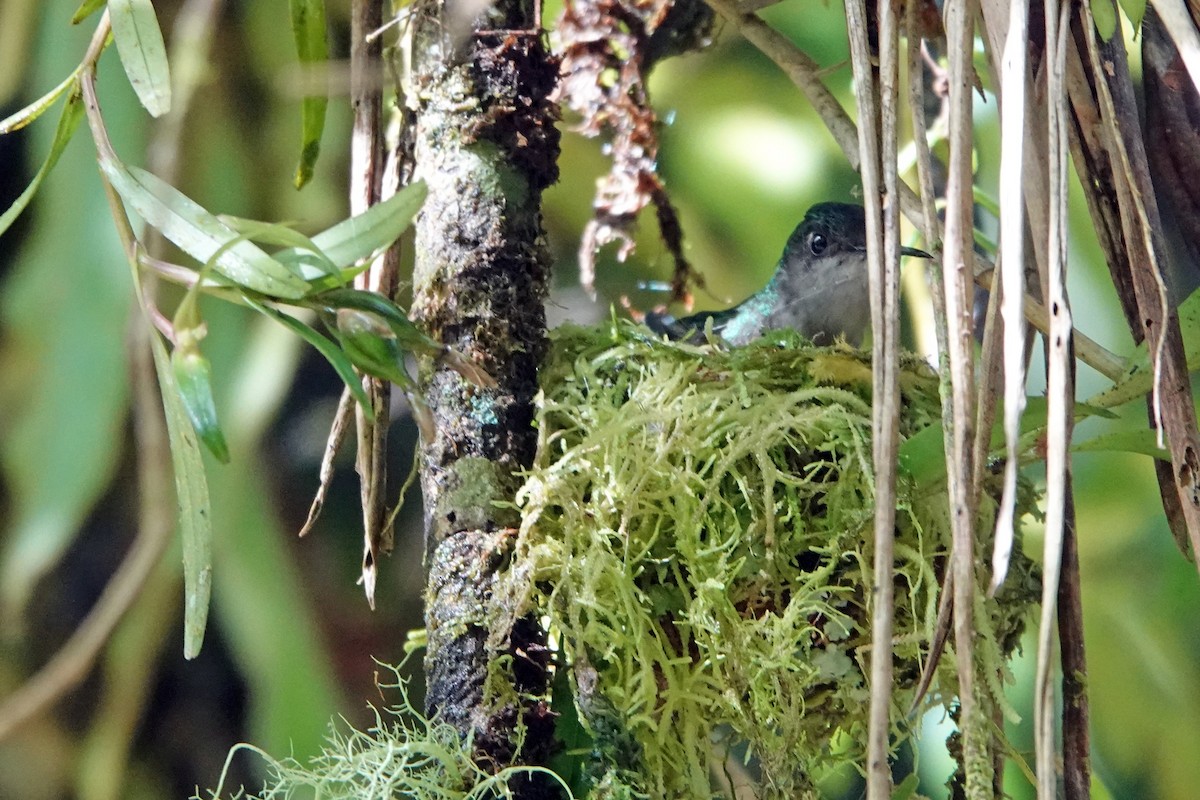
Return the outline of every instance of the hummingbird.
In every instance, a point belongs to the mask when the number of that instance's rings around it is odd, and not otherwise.
[[[644,321],[651,330],[675,340],[702,342],[706,325],[711,319],[713,331],[731,345],[744,345],[772,329],[793,328],[816,344],[831,344],[838,335],[857,346],[870,319],[865,210],[860,205],[830,202],[813,205],[788,239],[773,276],[765,287],[730,310],[703,312],[678,319],[666,313],[648,312]],[[902,255],[931,259],[931,254],[916,248],[901,247]]]

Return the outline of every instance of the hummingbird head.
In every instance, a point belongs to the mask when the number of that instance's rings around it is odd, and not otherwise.
[[[782,266],[790,272],[799,273],[813,270],[817,263],[842,264],[846,269],[855,268],[866,269],[866,223],[864,207],[852,204],[828,202],[812,206],[789,238],[784,250]],[[927,252],[912,247],[901,247],[901,255],[932,258]]]
[[[652,312],[646,315],[647,326],[674,339],[697,337],[711,321],[713,330],[732,345],[746,344],[769,330],[791,327],[817,344],[829,344],[838,336],[843,336],[854,345],[858,343],[870,317],[867,259],[865,210],[860,206],[841,203],[822,203],[812,207],[788,240],[771,281],[761,290],[733,308],[716,312],[705,312],[680,319]],[[927,252],[903,246],[902,255],[932,258]]]
[[[855,344],[869,323],[870,303],[868,280],[865,209],[861,206],[842,203],[821,203],[811,208],[789,238],[782,255],[776,276],[769,290],[772,300],[769,318],[763,327],[793,327],[818,343],[828,343],[839,333]],[[929,253],[903,246],[901,254],[929,258]]]

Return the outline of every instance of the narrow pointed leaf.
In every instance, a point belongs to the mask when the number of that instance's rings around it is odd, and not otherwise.
[[[1116,407],[1145,395],[1153,389],[1153,367],[1147,345],[1144,340],[1127,360],[1124,373],[1112,386],[1089,399],[1089,403],[1108,408]],[[1200,290],[1196,290],[1179,305],[1177,313],[1188,368],[1193,371],[1200,368]]]
[[[324,0],[289,0],[292,29],[299,61],[307,65],[325,62],[328,58],[327,30]],[[311,179],[315,163],[318,157],[325,120],[328,101],[325,96],[306,96],[302,102],[302,140],[301,153],[294,178],[294,184],[297,189],[301,188]]]
[[[212,571],[212,539],[211,512],[207,480],[199,445],[176,383],[170,357],[158,336],[154,334],[152,338],[153,353],[167,422],[180,517],[185,587],[184,657],[191,660],[199,654],[204,637],[211,595]]]
[[[225,438],[218,422],[211,384],[211,370],[207,359],[196,350],[186,351],[177,347],[171,354],[173,372],[186,413],[195,431],[208,449],[221,463],[228,463],[230,458]]]
[[[8,134],[23,128],[37,119],[51,107],[67,90],[77,90],[77,81],[80,69],[76,69],[63,81],[47,93],[33,102],[14,113],[0,122],[0,135]]]
[[[349,288],[340,288],[323,292],[313,297],[313,301],[317,302],[328,308],[337,309],[352,309],[377,315],[382,319],[395,336],[400,347],[404,350],[424,355],[438,355],[444,350],[443,346],[417,328],[395,304],[379,293]]]
[[[106,0],[83,0],[71,18],[71,24],[78,24],[97,11],[105,6]]]
[[[337,315],[337,333],[345,353],[358,368],[369,375],[389,381],[402,387],[413,386],[413,381],[403,368],[403,352],[387,327],[382,325],[373,315],[352,309],[340,309]]]
[[[1146,0],[1119,0],[1119,4],[1129,20],[1135,34],[1140,30],[1142,22],[1144,18],[1146,7]]]
[[[74,91],[66,100],[49,152],[44,163],[34,176],[29,185],[5,212],[0,215],[0,236],[4,233],[20,215],[34,196],[45,177],[52,171],[63,151],[69,143],[83,116],[83,106],[80,95]]]
[[[1097,436],[1074,444],[1072,449],[1077,452],[1125,452],[1146,455],[1167,462],[1171,460],[1170,452],[1156,445],[1156,432],[1150,429],[1118,431]]]
[[[283,259],[277,254],[272,257],[303,280],[333,278],[338,286],[345,282],[340,270],[325,256],[311,238],[285,224],[246,219],[227,215],[217,215],[220,220],[239,232],[246,239],[259,243],[286,247]]]
[[[248,240],[229,244],[240,237],[238,233],[179,191],[157,177],[136,167],[128,167],[115,159],[101,157],[100,166],[121,197],[146,223],[160,231],[164,236],[201,263],[206,262],[228,245],[226,249],[214,263],[214,270],[229,281],[262,294],[283,299],[298,299],[309,291],[309,285]]]
[[[340,288],[322,292],[312,297],[310,301],[323,307],[341,310],[350,309],[375,315],[388,326],[398,347],[402,350],[421,355],[435,356],[444,364],[457,372],[468,381],[482,388],[495,388],[497,384],[494,378],[481,367],[460,353],[440,344],[416,327],[396,305],[378,293],[348,288]]]
[[[153,117],[159,117],[170,111],[171,99],[170,72],[163,38],[151,0],[109,0],[108,4],[114,40],[125,72],[140,102]]]
[[[344,220],[312,238],[317,247],[338,267],[348,267],[390,246],[410,225],[423,204],[427,195],[427,189],[424,181],[417,181],[400,190],[392,197],[371,207],[362,213]]]
[[[290,249],[277,252],[271,256],[300,278],[310,284],[312,293],[329,289],[343,287],[352,282],[356,276],[368,268],[369,264],[347,269],[339,268],[327,259],[323,254],[305,249]]]
[[[246,298],[247,305],[290,329],[320,352],[335,370],[351,392],[354,398],[369,416],[373,414],[369,399],[349,357],[332,341],[298,319],[252,299]]]
[[[311,238],[292,227],[290,223],[277,223],[245,218],[226,214],[218,214],[217,218],[231,228],[244,235],[247,239],[258,243],[315,252],[321,252]]]

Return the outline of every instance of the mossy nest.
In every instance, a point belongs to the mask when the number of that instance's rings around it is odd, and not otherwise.
[[[542,376],[538,459],[518,497],[523,523],[506,581],[510,612],[548,616],[584,728],[589,735],[591,796],[710,797],[730,757],[753,765],[764,796],[798,796],[811,791],[815,779],[843,763],[863,764],[867,726],[873,510],[869,358],[847,347],[813,347],[794,335],[778,334],[739,349],[658,341],[637,325],[616,321],[601,329],[565,328],[556,332]],[[902,463],[896,519],[894,743],[904,739],[916,680],[929,649],[950,539],[943,471]],[[1019,557],[998,599],[980,599],[975,616],[983,693],[998,705],[1004,668],[1037,593],[1037,577],[1029,561]],[[901,442],[941,422],[937,375],[916,359],[903,363]],[[927,703],[952,703],[955,689],[953,659],[945,659]],[[990,532],[995,504],[985,499],[977,530]],[[1034,511],[1034,496],[1025,489],[1017,516]]]

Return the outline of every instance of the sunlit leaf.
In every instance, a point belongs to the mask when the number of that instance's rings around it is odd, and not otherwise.
[[[107,0],[114,39],[124,70],[140,102],[152,116],[158,117],[170,111],[171,101],[170,72],[163,38],[151,0]]]
[[[399,190],[392,198],[372,206],[361,214],[351,217],[312,237],[312,242],[338,267],[348,267],[388,247],[408,228],[423,204],[427,195],[427,188],[424,181],[417,181]]]
[[[1140,28],[1145,14],[1146,6],[1146,0],[1119,0],[1119,4],[1132,25],[1134,31],[1137,32]]]
[[[303,322],[274,308],[247,298],[246,301],[250,307],[290,329],[320,352],[332,366],[351,392],[355,399],[369,416],[373,415],[369,400],[348,356],[333,342]]]
[[[329,278],[336,281],[335,285],[341,285],[347,280],[338,268],[321,251],[312,239],[283,223],[273,223],[247,219],[226,215],[217,215],[220,220],[236,230],[245,238],[259,243],[287,247],[282,258],[278,254],[271,256],[303,280]]]
[[[63,93],[77,88],[78,68],[65,79],[50,91],[38,99],[14,113],[0,122],[0,135],[5,135],[21,129],[35,120],[48,110]]]
[[[265,295],[287,299],[297,299],[308,293],[309,285],[249,241],[230,242],[239,238],[238,233],[173,187],[151,174],[135,167],[128,167],[114,159],[102,157],[99,163],[113,186],[126,202],[140,217],[191,256],[202,262],[206,262],[228,245],[214,264],[215,271],[232,282]]]
[[[299,61],[304,65],[325,62],[328,58],[326,17],[324,0],[289,0],[292,29]],[[302,102],[302,142],[301,153],[294,178],[294,183],[297,189],[301,188],[311,179],[315,163],[318,157],[328,101],[325,96],[306,96]]]
[[[199,445],[182,398],[166,348],[155,333],[152,337],[154,357],[169,433],[182,539],[185,589],[184,653],[186,659],[196,658],[200,651],[206,627],[211,595],[212,573],[212,529],[208,485]]]
[[[0,236],[4,233],[21,214],[36,193],[42,182],[57,163],[63,151],[69,143],[84,113],[80,95],[75,91],[67,98],[55,132],[47,158],[24,191],[17,198],[10,207],[0,214]]]
[[[211,384],[211,370],[207,360],[197,349],[177,347],[171,354],[173,373],[187,415],[194,429],[211,453],[222,463],[228,463],[230,458],[224,435],[218,422]]]
[[[1072,449],[1077,452],[1125,452],[1145,455],[1169,462],[1171,458],[1168,451],[1156,445],[1156,432],[1148,428],[1118,431],[1097,436],[1087,440],[1074,443]]]

